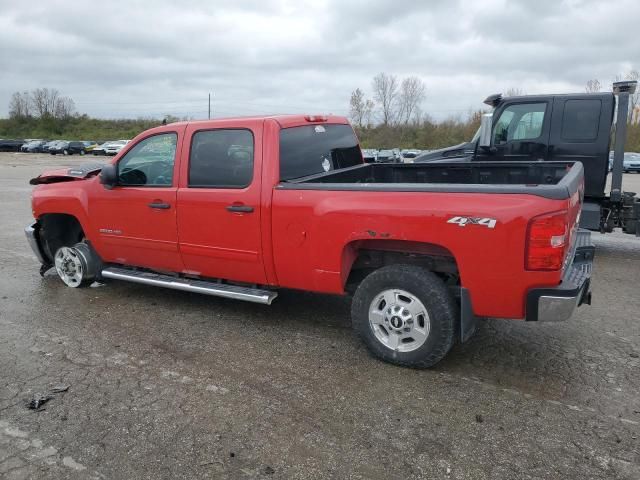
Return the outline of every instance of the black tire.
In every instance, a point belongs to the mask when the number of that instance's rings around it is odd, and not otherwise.
[[[366,277],[359,285],[354,295],[351,310],[353,329],[363,341],[370,352],[376,357],[392,364],[415,368],[428,368],[433,366],[445,357],[454,344],[457,309],[454,299],[443,282],[433,273],[416,266],[406,265],[392,265],[378,269]],[[406,352],[399,352],[388,347],[377,339],[369,320],[369,310],[374,300],[382,292],[391,289],[399,289],[410,293],[424,305],[430,320],[430,329],[427,337],[423,344],[415,350]]]
[[[83,150],[79,150],[81,151],[79,152],[81,156],[83,156],[87,153]]]

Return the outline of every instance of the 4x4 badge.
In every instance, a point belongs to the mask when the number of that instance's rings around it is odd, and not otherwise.
[[[455,216],[448,220],[447,223],[456,224],[461,227],[464,227],[468,225],[477,225],[486,227],[492,229],[496,227],[497,221],[496,219],[490,218],[471,217]]]

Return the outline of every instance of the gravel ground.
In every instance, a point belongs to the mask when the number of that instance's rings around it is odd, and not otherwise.
[[[594,306],[581,308],[570,321],[560,324],[528,324],[512,321],[486,321],[471,342],[457,347],[433,370],[419,371],[394,367],[371,358],[349,329],[349,299],[286,291],[269,307],[119,282],[82,290],[67,289],[53,274],[42,278],[21,230],[31,219],[28,179],[51,166],[77,164],[81,159],[21,154],[0,154],[0,363],[0,478],[79,478],[193,478],[514,479],[640,479],[640,239],[625,234],[594,235],[597,248],[593,286]],[[56,386],[70,386],[66,392],[55,393],[39,412],[25,405],[35,393],[46,393]],[[626,188],[640,191],[640,175],[625,175]]]

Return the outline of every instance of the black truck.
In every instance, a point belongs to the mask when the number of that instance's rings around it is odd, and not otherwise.
[[[597,93],[504,97],[500,94],[490,96],[483,102],[493,108],[493,112],[483,115],[479,131],[470,142],[427,153],[416,158],[413,162],[464,161],[581,161],[585,171],[585,200],[580,221],[581,227],[600,232],[611,232],[615,228],[640,236],[640,201],[633,192],[622,192],[623,165],[628,113],[629,95],[634,93],[637,85],[635,81],[614,82],[613,92]],[[613,168],[610,194],[606,193],[610,146],[615,136]]]

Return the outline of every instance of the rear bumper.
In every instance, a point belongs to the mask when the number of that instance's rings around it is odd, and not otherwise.
[[[44,255],[40,244],[38,232],[38,224],[34,222],[34,224],[27,226],[24,231],[28,242],[37,259],[44,265],[48,263]]]
[[[526,321],[556,322],[568,320],[579,305],[591,303],[590,281],[595,248],[591,242],[591,235],[589,231],[579,230],[575,251],[571,264],[567,266],[560,285],[552,288],[538,288],[530,290],[527,295],[526,316]]]

